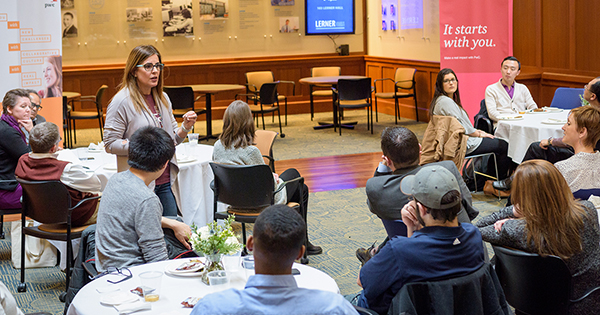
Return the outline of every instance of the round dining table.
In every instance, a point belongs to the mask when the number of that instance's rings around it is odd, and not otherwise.
[[[141,265],[129,268],[132,274],[132,278],[113,285],[107,280],[117,281],[125,278],[123,276],[110,274],[96,279],[84,286],[77,294],[70,305],[67,312],[68,315],[118,315],[117,308],[100,302],[110,301],[113,296],[127,296],[131,298],[129,305],[150,309],[137,312],[137,314],[190,314],[192,308],[186,308],[180,303],[189,297],[201,298],[208,294],[232,288],[243,290],[247,279],[244,269],[240,267],[237,271],[227,272],[230,280],[228,284],[210,287],[202,282],[199,273],[193,273],[174,275],[169,271],[182,264],[185,259],[178,259]],[[302,288],[315,289],[339,293],[339,287],[333,278],[321,271],[305,265],[294,263],[293,267],[301,273],[294,276],[298,286]],[[137,298],[129,296],[131,290],[141,286],[140,274],[147,271],[157,271],[164,272],[161,279],[159,298],[158,302],[143,302],[143,298]]]
[[[329,85],[333,88],[337,87],[338,80],[343,79],[361,79],[368,78],[364,76],[352,75],[342,75],[338,76],[330,76],[308,77],[302,78],[298,81],[302,84],[311,85]],[[338,122],[337,108],[335,104],[337,100],[337,94],[333,92],[332,108],[333,106],[333,123],[329,122],[318,122],[320,126],[314,126],[313,129],[337,128],[337,127],[349,129],[353,129],[357,122]]]
[[[184,222],[189,225],[193,223],[201,227],[213,221],[213,200],[214,194],[210,187],[210,183],[214,178],[209,164],[212,160],[213,147],[209,145],[192,145],[188,142],[176,146],[176,153],[179,169],[178,178],[181,201],[181,211]],[[69,149],[59,151],[59,159],[83,165],[98,176],[101,182],[103,191],[111,176],[117,173],[116,155],[107,153],[103,148],[94,149],[86,148]]]
[[[531,143],[552,137],[558,138],[563,136],[562,127],[566,122],[569,113],[568,109],[557,112],[535,112],[527,113],[516,116],[517,117],[521,116],[521,119],[514,119],[515,115],[508,116],[503,120],[499,120],[494,136],[508,141],[508,155],[514,162],[519,164],[522,162],[528,148]]]

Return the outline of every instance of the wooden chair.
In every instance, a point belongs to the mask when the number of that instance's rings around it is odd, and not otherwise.
[[[74,258],[72,244],[72,239],[80,238],[82,233],[88,226],[72,227],[71,222],[71,212],[87,201],[100,198],[99,196],[82,199],[76,206],[71,206],[71,198],[65,185],[59,181],[30,181],[17,178],[23,189],[22,213],[21,248],[21,282],[18,286],[18,292],[25,292],[27,288],[25,281],[25,235],[29,235],[40,238],[63,241],[67,241],[66,284],[65,290],[69,289],[69,284]],[[42,224],[35,227],[26,227],[26,216]],[[65,302],[66,291],[60,295],[60,301]]]
[[[416,120],[418,122],[418,111],[415,76],[416,72],[416,68],[397,68],[395,74],[394,79],[389,78],[377,79],[374,82],[375,104],[376,119],[378,122],[377,111],[377,98],[388,99],[394,99],[395,103],[395,122],[397,125],[397,121],[400,116],[399,99],[413,97],[415,102]],[[383,92],[383,90],[377,91],[377,81],[390,81],[394,83],[394,92]]]
[[[81,96],[77,101],[82,103],[85,102],[93,102],[96,108],[96,112],[86,111],[75,111],[73,106],[67,113],[67,118],[68,122],[67,127],[72,128],[73,134],[73,144],[76,143],[76,131],[75,120],[98,119],[101,137],[103,141],[103,134],[104,118],[102,109],[102,105],[101,101],[104,94],[108,87],[107,85],[102,85],[97,91],[96,95]]]
[[[246,72],[246,92],[247,96],[246,100],[247,104],[249,100],[253,100],[256,105],[260,100],[260,92],[261,88],[264,83],[273,83],[275,82],[272,71],[259,71],[255,72]],[[285,124],[287,127],[287,96],[283,95],[277,94],[277,101],[284,101],[285,109]],[[290,81],[279,80],[276,82],[280,83],[293,84],[293,94],[295,97],[295,81]]]
[[[314,117],[314,97],[333,97],[333,93],[330,85],[310,85],[310,101],[311,121]],[[311,70],[311,77],[334,76],[341,76],[341,67],[312,67]]]
[[[260,151],[266,164],[270,166],[272,171],[275,172],[274,160],[272,148],[275,139],[277,135],[277,133],[273,131],[261,130],[255,130],[255,145]]]

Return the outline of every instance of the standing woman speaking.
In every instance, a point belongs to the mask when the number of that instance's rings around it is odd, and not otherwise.
[[[196,122],[197,116],[192,110],[183,115],[183,124],[179,128],[177,122],[173,115],[171,103],[167,95],[163,91],[163,78],[162,71],[164,67],[160,54],[154,46],[148,45],[142,45],[136,47],[130,52],[118,93],[112,99],[107,109],[104,134],[105,148],[107,152],[117,155],[117,166],[119,171],[123,171],[129,168],[127,163],[129,144],[129,139],[136,130],[149,125],[164,129],[173,139],[175,144],[181,143]],[[176,216],[178,211],[179,190],[176,179],[179,170],[175,156],[173,156],[162,175],[156,181],[154,190],[160,200],[163,207],[163,216]]]

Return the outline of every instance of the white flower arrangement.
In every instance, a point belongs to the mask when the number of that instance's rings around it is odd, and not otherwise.
[[[235,236],[232,229],[231,224],[235,218],[231,214],[224,222],[224,224],[220,226],[214,221],[205,226],[198,228],[194,225],[191,226],[192,232],[190,237],[190,241],[194,249],[197,253],[201,253],[205,255],[213,255],[217,254],[228,255],[234,254],[243,248]]]

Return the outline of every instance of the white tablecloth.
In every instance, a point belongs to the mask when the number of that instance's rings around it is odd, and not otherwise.
[[[227,289],[231,287],[243,290],[246,281],[244,272],[242,268],[230,276],[230,284],[217,289],[211,287],[204,284],[199,277],[182,277],[163,274],[162,278],[159,301],[151,303],[152,311],[137,312],[141,314],[187,314],[191,313],[191,308],[184,308],[180,303],[188,297],[202,297],[213,292]],[[132,267],[133,278],[117,284],[107,283],[108,279],[119,280],[123,277],[108,275],[93,281],[82,288],[75,297],[68,310],[67,315],[116,315],[117,311],[111,306],[106,306],[100,303],[101,295],[111,293],[99,293],[96,289],[109,287],[111,288],[118,287],[121,292],[126,292],[141,285],[139,274],[144,271],[155,270],[164,271],[167,266],[174,262],[171,260]],[[339,293],[338,285],[333,278],[321,271],[308,266],[295,263],[293,267],[300,271],[300,275],[295,276],[298,286],[303,288],[316,289]]]
[[[563,136],[562,128],[563,124],[545,124],[541,122],[551,118],[565,120],[568,116],[569,111],[565,111],[557,113],[547,113],[523,114],[524,120],[500,120],[495,131],[495,136],[504,139],[508,142],[508,155],[515,162],[520,164],[522,162],[528,147],[531,143],[552,137],[558,138]]]
[[[213,193],[210,187],[210,183],[213,179],[213,174],[209,164],[212,159],[213,146],[205,145],[190,146],[189,143],[184,143],[177,146],[176,150],[176,155],[180,158],[186,156],[193,156],[196,160],[188,162],[178,162],[180,170],[178,176],[179,186],[181,198],[182,213],[184,222],[190,226],[193,222],[198,226],[203,226],[213,220]],[[72,150],[62,150],[59,154],[59,159],[85,165],[99,177],[101,181],[103,190],[107,183],[109,178],[116,173],[116,156],[102,151],[88,151],[88,160],[79,161],[79,152],[88,148],[79,148]]]

